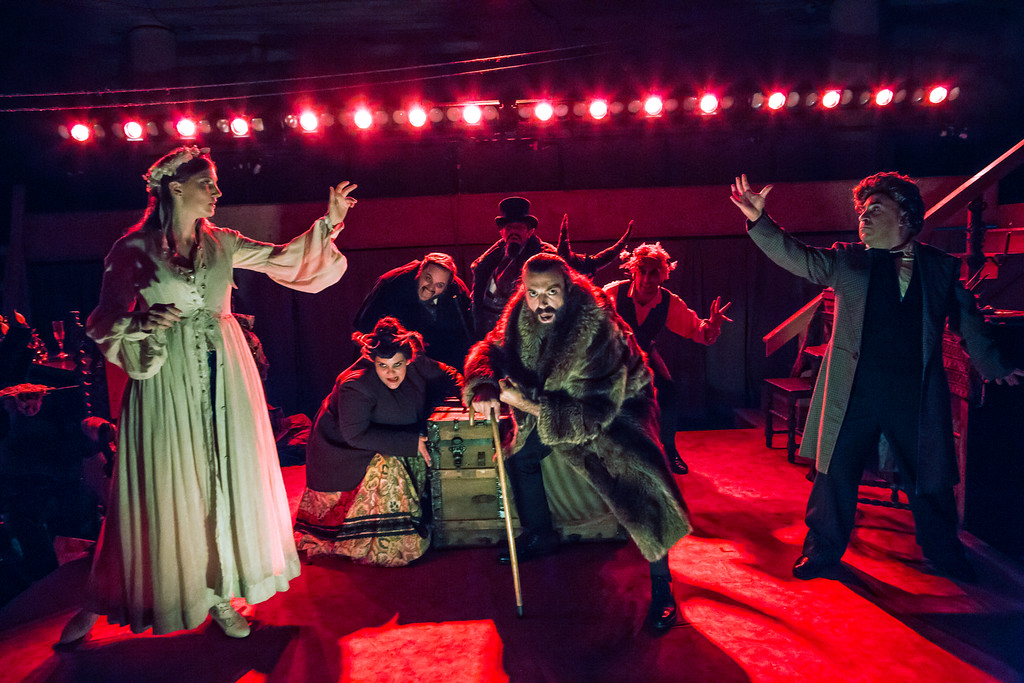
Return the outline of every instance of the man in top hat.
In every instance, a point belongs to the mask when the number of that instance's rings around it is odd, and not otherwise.
[[[522,197],[509,197],[499,203],[500,216],[495,217],[495,222],[500,231],[500,238],[472,263],[472,315],[477,338],[481,338],[496,325],[508,301],[518,288],[522,266],[532,256],[540,252],[555,253],[556,247],[539,239],[535,234],[538,223],[537,218],[530,214],[530,202]]]

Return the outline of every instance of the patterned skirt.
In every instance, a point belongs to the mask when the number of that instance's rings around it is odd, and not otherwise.
[[[306,552],[308,558],[319,556],[346,556],[361,564],[394,567],[403,566],[420,557],[429,546],[430,538],[428,525],[420,497],[426,486],[426,464],[420,457],[402,458],[375,454],[360,485],[352,491],[322,492],[305,488],[298,510],[295,531],[297,550]]]

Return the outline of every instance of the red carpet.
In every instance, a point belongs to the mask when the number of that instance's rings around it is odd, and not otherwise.
[[[525,617],[516,618],[510,570],[495,563],[493,549],[434,551],[405,569],[366,568],[341,560],[307,565],[289,590],[256,607],[256,628],[248,640],[231,641],[209,623],[197,630],[169,636],[134,636],[101,620],[85,644],[63,653],[52,648],[88,570],[85,561],[69,562],[0,611],[0,681],[169,681],[173,683],[247,681],[698,681],[1021,681],[1024,667],[1024,570],[968,537],[981,580],[968,586],[929,574],[914,543],[910,512],[862,506],[857,532],[837,580],[796,581],[789,572],[804,532],[802,513],[809,487],[804,468],[787,464],[784,450],[766,450],[759,429],[679,433],[680,447],[692,470],[680,479],[695,522],[695,532],[670,553],[676,597],[688,623],[655,640],[640,629],[650,592],[646,565],[631,543],[599,543],[568,546],[558,555],[521,566]],[[294,508],[303,483],[303,468],[288,468],[284,474]]]

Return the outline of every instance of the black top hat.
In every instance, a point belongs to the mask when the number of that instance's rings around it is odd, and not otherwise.
[[[529,214],[530,208],[530,201],[522,197],[510,197],[503,200],[499,203],[499,209],[503,215],[495,217],[495,223],[499,228],[511,223],[524,223],[532,229],[536,229],[538,225],[538,219],[534,216]]]

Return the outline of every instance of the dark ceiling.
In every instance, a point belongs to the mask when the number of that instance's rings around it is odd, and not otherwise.
[[[850,178],[887,167],[916,175],[971,174],[1024,136],[1018,113],[1024,100],[1024,4],[1013,0],[802,0],[627,1],[577,0],[374,0],[327,2],[255,0],[108,0],[0,4],[2,181],[26,186],[29,207],[53,209],[135,207],[142,201],[138,177],[152,159],[176,144],[167,135],[136,145],[112,137],[77,146],[57,136],[57,126],[77,115],[106,124],[130,111],[154,118],[189,109],[211,118],[240,107],[264,117],[267,131],[242,142],[211,135],[199,142],[213,146],[229,202],[304,200],[321,196],[324,185],[343,176],[359,180],[364,196],[721,183],[743,168],[780,181]],[[521,123],[511,105],[517,99],[546,94],[578,99],[598,91],[625,102],[655,87],[682,99],[708,86],[731,88],[738,96],[772,85],[808,90],[832,84],[867,86],[892,79],[911,86],[941,80],[961,86],[960,99],[936,110],[906,107],[885,116],[861,113],[769,119],[753,115],[745,101],[713,122],[677,115],[653,122],[630,120],[601,128],[567,123],[542,132]],[[395,132],[359,137],[336,128],[313,140],[281,127],[281,115],[306,100],[337,111],[361,97],[394,108],[413,93],[436,103],[472,98],[500,100],[500,121],[473,134],[453,129],[413,137]],[[502,61],[489,57],[530,54]]]

